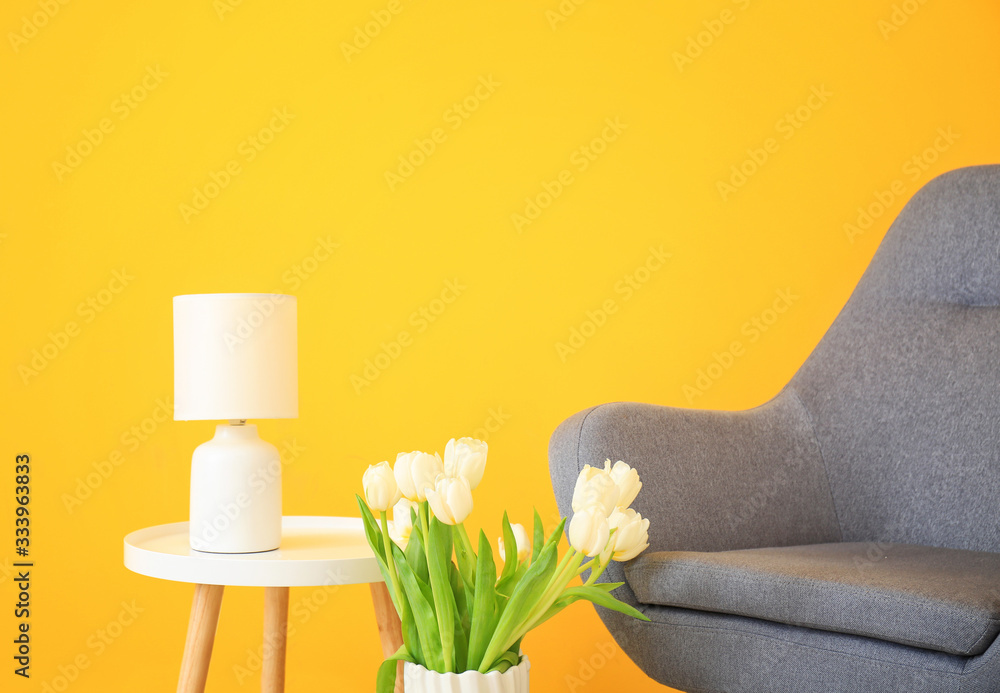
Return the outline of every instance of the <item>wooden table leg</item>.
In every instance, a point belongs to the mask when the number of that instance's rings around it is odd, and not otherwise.
[[[401,624],[384,581],[376,583],[370,583],[370,588],[384,657],[392,656],[403,644]],[[403,693],[403,677],[402,672],[403,662],[398,662],[396,681],[394,689],[395,693]]]
[[[262,693],[284,693],[287,634],[287,620],[290,589],[286,587],[265,587],[264,625],[264,641],[261,686]]]
[[[198,584],[195,588],[178,685],[177,689],[178,693],[204,693],[223,595],[223,586]]]

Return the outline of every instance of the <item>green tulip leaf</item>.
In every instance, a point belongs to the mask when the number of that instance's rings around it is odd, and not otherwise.
[[[564,590],[562,598],[573,597],[585,599],[595,604],[624,614],[645,621],[651,621],[644,614],[633,607],[620,601],[603,590],[593,585],[568,588]]]
[[[378,558],[385,560],[384,542],[378,522],[371,512],[364,500],[356,493],[356,500],[360,510],[367,541]]]
[[[452,554],[451,533],[449,526],[432,517],[430,521],[428,542],[431,549],[428,556],[428,567],[431,587],[441,642],[445,671],[454,671],[455,664],[454,629],[455,615],[457,608],[451,586],[449,574],[450,559]]]
[[[416,629],[424,666],[440,673],[446,673],[442,651],[442,643],[432,599],[424,590],[427,586],[422,586],[412,570],[405,560],[397,563],[400,579],[412,610],[413,624]]]
[[[462,579],[454,564],[450,564],[450,572],[451,584],[455,595],[456,607],[454,629],[455,657],[455,672],[461,672],[467,670],[468,644],[468,634],[470,629],[471,621],[468,611],[468,600],[472,594],[467,595]]]
[[[546,547],[553,544],[557,544],[562,537],[565,524],[566,524],[566,518],[562,518],[560,522],[550,535],[545,544]]]
[[[423,534],[418,522],[415,522],[405,551],[406,559],[409,564],[418,578],[425,583],[429,583],[429,578]]]
[[[356,498],[361,512],[366,538],[377,560],[380,571],[387,586],[393,604],[398,614],[402,613],[398,598],[391,586],[393,584],[389,568],[386,561],[385,547],[382,533],[377,521],[372,514],[363,499],[356,494]]]
[[[580,597],[569,598],[559,597],[550,607],[534,624],[532,628],[536,628],[557,614],[572,603],[582,598]]]
[[[544,545],[544,528],[539,514],[536,508],[534,510],[533,543],[531,561],[536,561]]]
[[[552,542],[542,550],[537,561],[529,567],[523,578],[517,583],[499,620],[492,638],[479,668],[481,672],[488,671],[496,657],[510,646],[510,640],[521,624],[521,620],[531,611],[531,607],[545,591],[556,568],[557,546]]]
[[[511,667],[517,665],[520,661],[520,656],[515,652],[507,651],[498,657],[489,671],[496,671],[502,673]]]
[[[457,611],[457,624],[455,633],[456,647],[456,671],[460,672],[466,669],[469,636],[471,629],[471,610],[474,597],[474,586],[465,585],[464,580],[455,566],[451,563],[450,568],[451,585],[455,596]]]
[[[502,595],[509,598],[524,571],[519,571],[519,565],[516,548],[516,539],[506,513],[504,513],[502,529],[506,555],[503,569],[496,590]]]
[[[422,662],[423,658],[416,621],[404,587],[401,597],[401,610],[397,610],[400,616],[403,641],[415,662]],[[401,550],[398,546],[393,546],[393,553],[398,572],[400,563],[406,563],[406,559]]]
[[[497,591],[505,597],[509,598],[516,586],[526,573],[529,568],[529,564],[525,562],[519,565],[514,575],[508,577],[500,580],[497,585]]]
[[[467,669],[478,670],[489,643],[493,635],[498,617],[496,601],[497,595],[495,590],[496,576],[496,569],[492,553],[492,546],[482,530],[479,537],[479,548],[476,572],[476,580],[471,619],[471,628],[469,642]]]
[[[404,661],[415,663],[415,659],[408,651],[405,645],[399,648],[396,653],[385,659],[379,668],[376,680],[376,693],[393,693],[395,685],[397,672],[397,662]]]
[[[606,592],[610,592],[624,585],[624,582],[617,582],[613,583],[596,583],[590,586],[602,590]]]

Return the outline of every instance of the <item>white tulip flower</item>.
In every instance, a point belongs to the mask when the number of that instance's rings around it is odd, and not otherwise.
[[[623,461],[616,461],[612,467],[611,460],[607,458],[604,469],[611,477],[619,489],[619,497],[616,505],[620,508],[628,508],[635,499],[642,487],[638,472]]]
[[[449,440],[445,448],[444,459],[444,473],[448,476],[453,477],[462,476],[469,482],[470,488],[474,490],[479,484],[483,476],[486,463],[488,446],[486,443],[469,437]]]
[[[613,560],[621,562],[628,561],[635,557],[649,546],[648,539],[649,520],[644,518],[637,512],[631,509],[616,509],[608,519],[610,529],[615,530],[611,538],[614,547]]]
[[[592,505],[574,513],[570,523],[569,532],[569,541],[573,548],[589,557],[596,557],[604,552],[609,542],[610,530],[607,516],[600,505]]]
[[[413,502],[422,502],[426,500],[426,490],[433,487],[435,478],[443,472],[443,463],[437,454],[432,455],[417,451],[407,453],[399,453],[393,470],[396,481],[403,496]]]
[[[523,563],[530,556],[532,548],[531,541],[525,528],[520,524],[512,524],[511,528],[515,538],[517,550],[517,559],[519,563]],[[498,543],[499,554],[502,560],[506,561],[506,555],[504,539],[500,536]]]
[[[473,501],[471,489],[468,481],[463,477],[448,477],[442,474],[437,477],[433,487],[426,490],[426,498],[435,517],[440,521],[449,525],[461,524],[473,510]]]
[[[388,523],[388,529],[390,538],[401,550],[405,551],[409,542],[412,531],[412,526],[408,523],[404,525],[395,520]]]
[[[376,465],[370,465],[364,474],[362,482],[366,500],[372,511],[385,512],[400,499],[401,494],[391,468],[387,462],[383,461]]]
[[[612,534],[607,546],[604,551],[600,554],[598,558],[600,565],[607,566],[611,559],[614,552],[614,535]]]
[[[616,507],[621,492],[609,472],[586,464],[578,476],[572,500],[572,508],[574,512],[578,512],[592,505],[598,505],[603,509],[605,516],[609,515]]]
[[[417,509],[417,504],[405,498],[401,498],[393,507],[393,522],[400,527],[404,527],[408,529],[412,529],[411,514],[411,509]]]

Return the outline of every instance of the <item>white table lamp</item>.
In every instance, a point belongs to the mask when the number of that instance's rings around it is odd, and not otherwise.
[[[219,553],[244,553],[268,551],[278,548],[281,538],[281,460],[277,448],[258,437],[256,425],[246,424],[246,419],[271,418],[294,418],[298,416],[297,339],[297,298],[278,294],[203,294],[177,296],[173,298],[174,327],[174,420],[229,420],[217,426],[214,437],[196,448],[192,457],[189,538],[192,550]]]

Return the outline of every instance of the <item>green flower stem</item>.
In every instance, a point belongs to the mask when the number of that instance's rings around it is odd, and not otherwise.
[[[572,579],[579,574],[579,567],[585,557],[584,553],[578,553],[571,546],[553,577],[548,588],[543,594],[538,606],[531,615],[540,616],[555,602]]]
[[[460,523],[455,526],[457,531],[454,532],[458,537],[466,554],[471,557],[475,557],[475,553],[471,544],[470,538],[468,536],[464,523]]]
[[[428,566],[430,566],[431,558],[431,551],[429,539],[429,503],[425,501],[418,506],[418,517],[420,521],[423,535],[423,545]]]
[[[397,598],[396,603],[401,610],[403,601],[403,596],[401,587],[397,576],[392,549],[392,541],[389,535],[388,528],[387,511],[380,511],[381,530],[386,551],[386,560],[393,591]]]
[[[465,527],[463,523],[459,523],[452,527],[452,538],[457,567],[463,580],[468,582],[470,587],[475,586],[475,578],[477,567],[477,556],[473,549]]]
[[[516,629],[513,637],[506,646],[505,650],[531,630],[561,595],[571,580],[579,574],[579,569],[584,557],[584,553],[577,553],[571,546],[556,571],[547,588],[535,606],[521,623],[520,627]]]
[[[561,560],[541,595],[530,609],[525,617],[518,621],[511,630],[512,635],[498,646],[493,638],[483,657],[479,671],[485,674],[494,663],[499,655],[507,651],[524,636],[551,606],[561,593],[570,580],[576,575],[576,570],[583,558],[583,554],[574,557],[575,551],[571,546]]]
[[[584,557],[583,553],[578,553],[570,547],[558,566],[545,590],[534,606],[522,622],[521,627],[515,631],[522,635],[527,632],[538,618],[546,612],[562,593],[569,583],[578,573],[578,568]]]
[[[583,585],[593,585],[604,572],[611,563],[611,555],[608,555],[608,563],[602,563],[599,555],[579,568],[581,574],[586,570],[590,569],[590,576]]]
[[[569,563],[572,559],[576,552],[574,548],[570,546],[558,565],[549,584],[551,586],[556,582],[567,567]]]
[[[610,556],[607,563],[600,562],[600,556],[590,562],[592,563],[596,562],[598,567],[593,567],[588,564],[591,569],[591,574],[585,584],[587,586],[594,585],[601,575],[610,563]]]
[[[423,532],[425,554],[429,571],[433,570],[432,564],[429,528],[429,517],[430,511],[428,502],[425,501],[420,504],[420,510],[419,514]],[[443,610],[438,602],[438,596],[432,587],[432,597],[435,616],[438,626],[439,633],[443,633],[445,629],[445,625],[443,621]],[[454,666],[454,654],[451,648],[445,648],[442,641],[442,646],[443,650],[442,654],[446,670],[450,671]]]
[[[535,616],[543,614],[565,588],[573,577],[579,573],[577,568],[572,568],[573,563],[577,566],[583,558],[583,554],[578,554],[571,545],[560,561],[549,582],[535,606],[522,622],[522,624],[533,620]]]

